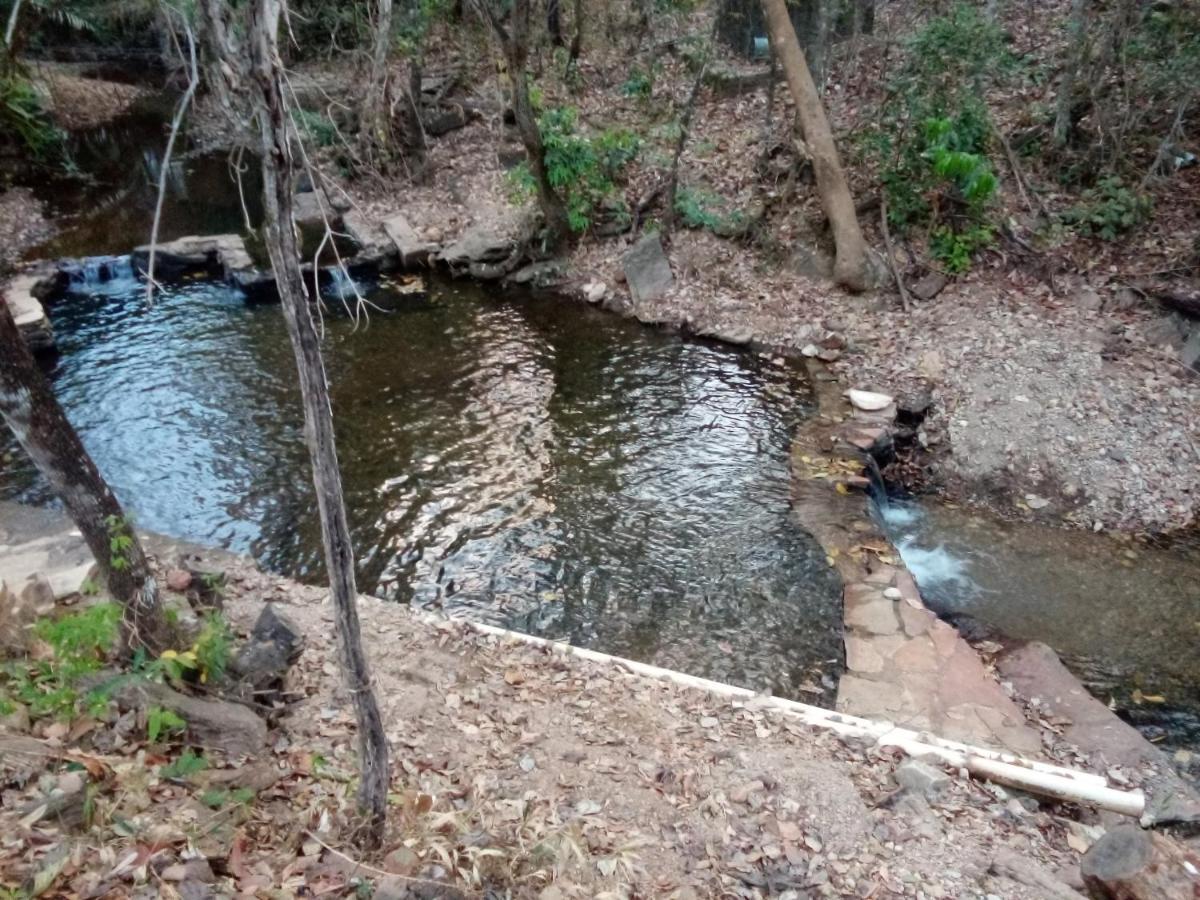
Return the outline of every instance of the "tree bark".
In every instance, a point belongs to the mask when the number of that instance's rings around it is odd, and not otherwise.
[[[584,5],[583,0],[575,0],[574,7],[573,20],[574,31],[570,47],[569,58],[572,63],[577,62],[581,53],[583,41],[584,27]]]
[[[477,5],[497,36],[505,58],[511,83],[513,111],[518,131],[526,150],[531,171],[537,186],[540,206],[546,223],[548,249],[557,250],[566,245],[570,238],[570,228],[565,204],[550,181],[545,162],[545,151],[529,94],[528,57],[530,10],[530,0],[514,0],[510,27],[506,29],[492,0],[476,0]]]
[[[388,65],[393,15],[393,0],[376,0],[375,30],[371,64],[360,116],[360,135],[370,158],[385,167],[390,158],[393,147]]]
[[[101,475],[63,411],[19,331],[6,301],[0,296],[0,414],[34,464],[63,503],[99,565],[110,593],[122,606],[122,644],[126,653],[142,648],[156,655],[169,646],[170,632],[163,615],[157,585],[139,541],[117,499]]]
[[[383,837],[389,779],[387,744],[361,640],[352,544],[348,525],[334,435],[331,403],[322,355],[299,264],[300,254],[292,211],[293,156],[289,115],[283,93],[277,37],[282,0],[258,0],[252,5],[249,55],[261,141],[265,223],[264,238],[277,284],[289,336],[296,359],[305,416],[305,435],[311,462],[343,665],[358,723],[360,764],[359,807],[365,818],[360,840],[368,847],[378,847]]]
[[[811,157],[821,202],[832,228],[836,250],[834,276],[838,283],[854,291],[868,289],[872,281],[868,250],[858,222],[854,203],[824,109],[787,11],[785,0],[762,0],[771,42],[783,68],[797,111],[797,121]]]
[[[12,51],[14,36],[21,6],[23,0],[14,0],[5,31],[4,43],[7,50]]]
[[[1090,0],[1072,0],[1068,26],[1070,38],[1067,51],[1067,57],[1056,100],[1056,112],[1053,130],[1053,143],[1062,148],[1068,144],[1076,121],[1075,110],[1079,92],[1079,79],[1084,66],[1087,47],[1088,23],[1090,8]]]
[[[546,20],[547,28],[552,44],[557,47],[564,46],[560,0],[546,0]]]

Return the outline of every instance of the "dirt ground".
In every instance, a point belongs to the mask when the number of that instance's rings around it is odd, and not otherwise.
[[[217,555],[228,576],[226,612],[238,631],[247,631],[267,601],[273,601],[304,631],[308,644],[285,684],[290,702],[258,758],[230,760],[209,752],[209,769],[189,779],[156,776],[157,749],[141,741],[131,721],[59,729],[52,721],[35,727],[33,748],[110,773],[107,788],[96,793],[91,827],[82,831],[52,820],[30,821],[37,797],[71,773],[17,753],[5,753],[0,878],[11,885],[67,845],[70,851],[57,883],[66,896],[296,895],[298,887],[344,895],[357,877],[375,883],[376,897],[848,897],[1043,898],[1046,884],[1076,883],[1078,855],[1095,833],[1074,820],[1076,811],[946,773],[941,790],[898,789],[894,753],[840,740],[764,709],[472,632],[455,623],[428,624],[396,605],[363,597],[359,610],[392,755],[393,787],[387,841],[381,853],[355,862],[348,857],[345,828],[353,797],[356,732],[332,647],[332,612],[323,591],[260,573],[244,560]],[[214,812],[197,801],[216,786],[250,785],[259,796],[243,808]]]

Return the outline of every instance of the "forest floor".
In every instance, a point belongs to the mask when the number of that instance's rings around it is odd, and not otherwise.
[[[360,602],[362,629],[392,752],[393,785],[387,837],[382,851],[357,862],[349,856],[348,823],[353,809],[356,731],[332,644],[333,612],[325,591],[259,572],[249,560],[190,547],[174,564],[225,573],[225,614],[237,633],[247,633],[266,602],[274,603],[309,639],[284,684],[287,700],[260,754],[235,758],[210,750],[182,765],[178,746],[147,740],[145,714],[106,712],[74,720],[0,724],[0,882],[54,884],[55,896],[151,896],[346,894],[361,880],[374,885],[375,898],[511,896],[540,898],[857,897],[1033,898],[1077,896],[1079,856],[1104,829],[1081,821],[1081,809],[981,784],[953,771],[905,762],[900,755],[803,726],[780,713],[472,631],[461,624],[420,619],[401,606],[365,597]]]

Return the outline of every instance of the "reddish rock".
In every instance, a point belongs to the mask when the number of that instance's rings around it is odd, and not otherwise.
[[[192,576],[189,571],[181,569],[173,569],[168,571],[166,578],[166,584],[169,589],[176,592],[184,592],[191,586],[192,580]]]
[[[898,604],[898,610],[905,632],[908,636],[913,637],[926,633],[936,620],[936,616],[927,609],[917,609],[906,603]]]

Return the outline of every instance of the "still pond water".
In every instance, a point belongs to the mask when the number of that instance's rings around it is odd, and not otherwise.
[[[789,517],[787,453],[791,432],[810,409],[807,385],[794,365],[662,333],[586,308],[435,281],[428,300],[409,300],[357,330],[345,316],[327,315],[325,342],[346,492],[364,589],[401,601],[472,616],[718,679],[829,703],[840,664],[840,590],[818,547]],[[91,278],[50,309],[61,351],[52,371],[54,387],[96,461],[143,528],[250,553],[272,570],[307,579],[320,578],[322,562],[290,346],[278,306],[249,306],[227,287],[201,282],[169,290],[147,309],[139,283],[127,271],[104,283]],[[13,452],[0,470],[0,497],[46,502],[47,491]]]

